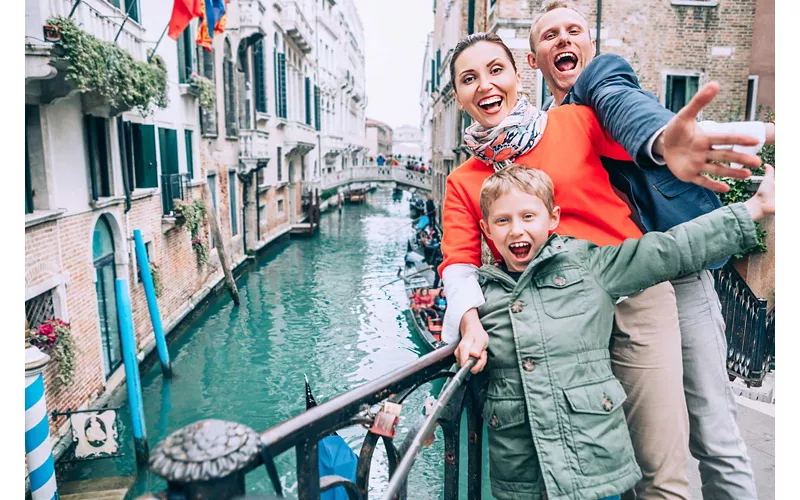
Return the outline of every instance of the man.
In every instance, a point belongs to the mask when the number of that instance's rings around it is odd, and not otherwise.
[[[597,110],[600,122],[642,168],[628,162],[608,161],[605,165],[615,186],[629,205],[642,231],[662,231],[719,207],[721,203],[712,190],[725,192],[729,187],[702,174],[731,175],[731,169],[707,162],[722,161],[722,152],[700,147],[695,153],[693,162],[675,161],[659,156],[674,137],[673,130],[693,130],[698,136],[714,131],[751,135],[759,138],[759,145],[749,148],[737,146],[733,150],[754,154],[765,141],[774,142],[774,126],[752,123],[724,124],[698,124],[692,121],[681,122],[668,109],[657,115],[641,111],[632,101],[654,99],[653,95],[640,89],[633,69],[620,56],[606,55],[595,58],[595,41],[591,39],[588,20],[570,1],[548,0],[532,23],[529,40],[532,52],[527,59],[530,66],[541,71],[554,98],[543,107],[572,103],[589,105]],[[679,310],[685,401],[689,416],[689,449],[700,465],[704,497],[718,499],[757,499],[751,464],[735,420],[736,406],[725,369],[726,349],[724,322],[710,272],[706,270],[672,281]],[[640,496],[647,498],[688,498],[688,486],[680,475],[681,463],[671,463],[655,449],[652,456],[637,456],[645,476],[635,489]],[[670,437],[661,435],[656,416],[654,422],[641,424],[642,440],[652,439],[655,445]],[[626,102],[601,102],[615,85],[632,89]],[[622,123],[636,123],[635,133],[623,134]],[[716,93],[707,87],[700,92]],[[671,119],[674,126],[664,131]],[[666,161],[670,168],[659,168]]]

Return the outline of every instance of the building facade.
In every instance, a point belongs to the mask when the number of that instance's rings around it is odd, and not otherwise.
[[[404,125],[393,129],[392,140],[392,152],[395,157],[400,156],[403,158],[410,157],[420,158],[422,155],[422,130],[418,127],[408,125]]]
[[[432,90],[431,86],[433,82],[432,77],[434,73],[433,54],[432,48],[433,44],[433,31],[427,35],[424,55],[422,61],[422,77],[420,89],[420,107],[421,115],[420,126],[422,133],[421,156],[426,165],[431,165],[432,152],[433,126],[432,120],[433,106]]]
[[[241,264],[304,218],[303,202],[325,168],[343,169],[364,163],[365,147],[363,32],[352,0],[307,0],[289,1],[231,0],[227,5],[226,32],[215,35],[210,51],[195,44],[199,21],[195,18],[177,41],[164,36],[151,58],[150,52],[169,21],[173,3],[148,0],[84,0],[76,4],[71,19],[83,33],[112,44],[141,65],[150,62],[166,69],[166,107],[153,106],[151,114],[110,101],[102,92],[82,88],[68,76],[71,60],[64,58],[60,43],[42,41],[52,16],[69,16],[74,1],[26,1],[26,122],[25,307],[30,329],[53,317],[69,322],[76,349],[74,381],[66,385],[56,381],[57,367],[51,362],[45,373],[47,407],[52,410],[78,409],[99,405],[124,380],[114,280],[127,278],[139,355],[152,351],[154,339],[133,245],[133,230],[142,232],[150,264],[162,284],[158,302],[165,330],[169,332],[223,279],[215,245],[225,245],[232,267]],[[223,238],[215,242],[205,218],[194,235],[182,223],[180,204],[200,200],[207,187]],[[200,76],[209,80],[214,100],[201,106]],[[51,421],[51,435],[56,440],[67,431],[63,417]]]
[[[366,140],[368,159],[370,163],[375,162],[379,155],[386,159],[392,155],[393,147],[393,130],[389,125],[379,121],[367,118],[366,121]]]

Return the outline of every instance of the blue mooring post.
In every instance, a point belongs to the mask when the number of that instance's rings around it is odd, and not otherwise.
[[[171,363],[163,329],[153,281],[148,258],[140,230],[137,229],[133,231],[135,243],[135,251],[138,265],[146,297],[148,309],[153,327],[154,335],[159,356],[161,363],[162,372],[165,377],[172,377],[172,372]]]
[[[147,464],[149,456],[149,450],[146,438],[146,428],[143,410],[143,405],[138,362],[136,354],[136,345],[127,280],[116,278],[116,295],[119,320],[123,359],[126,373],[126,384],[130,407],[137,464]]]

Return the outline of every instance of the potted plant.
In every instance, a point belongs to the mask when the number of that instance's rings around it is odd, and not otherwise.
[[[57,363],[58,369],[57,378],[63,385],[68,385],[72,382],[74,374],[75,354],[74,341],[72,337],[70,325],[57,317],[42,323],[36,328],[29,330],[29,342],[54,359]]]

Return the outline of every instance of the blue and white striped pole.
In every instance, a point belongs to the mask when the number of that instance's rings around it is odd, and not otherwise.
[[[46,405],[44,384],[42,372],[51,358],[26,342],[25,405],[25,449],[28,468],[32,500],[47,500],[59,498],[56,481],[49,431],[49,423]]]

